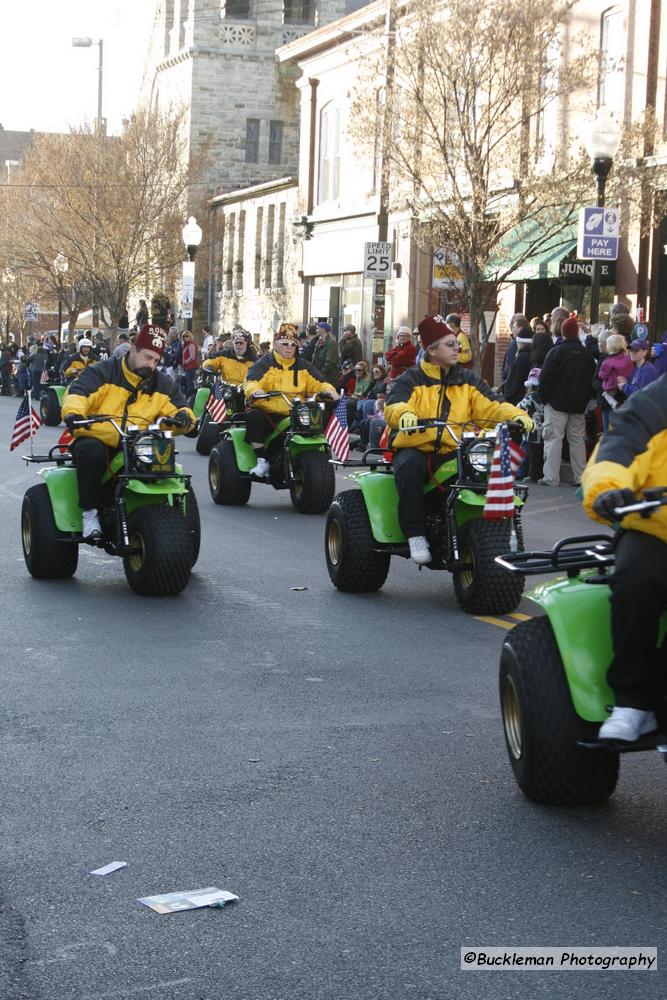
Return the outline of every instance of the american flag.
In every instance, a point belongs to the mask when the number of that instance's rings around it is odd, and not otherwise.
[[[511,517],[514,512],[514,480],[518,469],[525,456],[525,452],[518,444],[511,440],[509,430],[506,424],[501,424],[498,430],[490,475],[487,486],[487,491],[483,515],[484,519],[501,519]]]
[[[18,410],[10,444],[10,451],[13,450],[24,441],[35,434],[38,429],[43,423],[39,415],[32,406],[28,393],[26,393],[20,405]]]
[[[62,433],[58,440],[57,444],[61,453],[65,453],[74,439],[72,435],[66,427]]]
[[[223,388],[220,382],[216,379],[214,383],[213,389],[206,404],[206,408],[210,415],[212,422],[217,423],[223,422],[227,416],[226,404],[223,395]]]
[[[346,403],[344,396],[341,396],[340,400],[332,414],[325,431],[325,436],[329,444],[332,451],[339,460],[343,462],[348,459],[350,450],[347,418]]]
[[[47,370],[44,370],[41,375],[40,378],[40,384],[44,384],[49,382],[49,376]]]

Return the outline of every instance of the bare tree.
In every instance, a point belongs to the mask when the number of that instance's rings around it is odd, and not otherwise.
[[[6,194],[7,218],[4,256],[39,279],[65,301],[70,317],[85,304],[103,306],[104,323],[117,328],[131,290],[139,287],[145,295],[163,286],[166,277],[184,257],[181,236],[188,186],[194,179],[187,165],[183,138],[184,112],[160,111],[137,110],[126,123],[121,137],[109,137],[82,128],[67,135],[40,135],[27,155],[22,170],[15,172]],[[55,262],[63,257],[68,265],[65,274]]]
[[[580,42],[571,38],[566,49],[563,40],[565,27],[571,28],[572,0],[535,0],[518,6],[495,0],[480,4],[465,0],[413,0],[407,5],[391,0],[402,15],[396,18],[396,36],[379,56],[369,58],[352,106],[350,133],[365,145],[371,136],[389,164],[393,208],[410,205],[415,239],[424,249],[445,248],[455,265],[457,294],[469,309],[474,363],[478,370],[488,335],[484,325],[484,312],[496,310],[498,288],[530,258],[571,241],[573,223],[593,184],[590,163],[579,141],[567,149],[563,113],[576,97],[582,110],[595,64]],[[392,112],[377,121],[378,81],[385,79],[392,85],[380,89],[380,99]],[[387,75],[387,59],[394,60],[394,73]]]

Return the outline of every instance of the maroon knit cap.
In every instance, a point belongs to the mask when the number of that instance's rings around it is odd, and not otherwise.
[[[454,331],[450,329],[445,320],[440,314],[425,317],[418,325],[418,330],[422,347],[425,349],[449,334],[454,334]]]
[[[564,339],[569,340],[576,340],[579,336],[579,326],[575,315],[571,315],[563,321],[561,328],[561,333]]]
[[[135,339],[134,344],[136,350],[150,350],[162,356],[165,345],[165,333],[160,327],[144,324]]]

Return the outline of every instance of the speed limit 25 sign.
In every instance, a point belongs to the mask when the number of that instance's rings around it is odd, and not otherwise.
[[[387,279],[391,277],[392,252],[392,244],[389,242],[366,242],[364,256],[364,278],[374,278]]]

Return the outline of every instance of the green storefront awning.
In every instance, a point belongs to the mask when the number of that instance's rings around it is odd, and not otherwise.
[[[576,247],[576,224],[572,223],[552,237],[547,237],[536,219],[532,219],[514,228],[502,241],[503,253],[496,260],[490,261],[486,269],[487,280],[495,280],[498,273],[506,273],[516,261],[517,265],[507,276],[507,282],[519,282],[559,277],[559,267],[561,260]],[[538,248],[532,253],[533,246]]]

